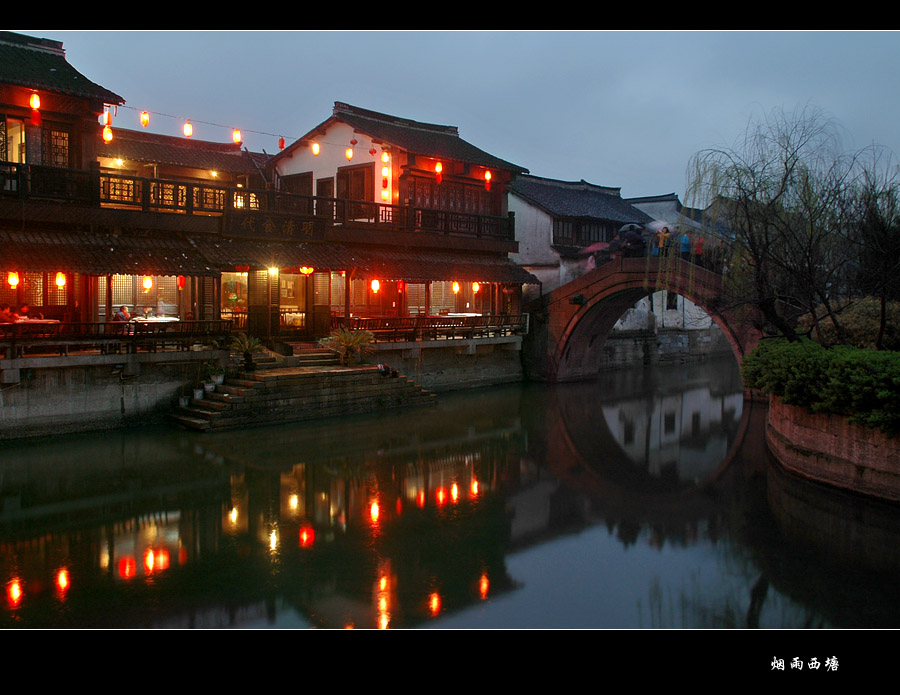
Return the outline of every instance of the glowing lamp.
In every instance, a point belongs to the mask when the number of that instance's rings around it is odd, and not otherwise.
[[[472,282],[472,287],[473,293],[478,293],[480,289],[480,283],[476,282]]]
[[[145,291],[149,291],[153,286],[153,280],[151,276],[144,276],[143,278],[142,285]]]
[[[147,127],[150,119],[148,111],[142,111],[140,115],[140,123],[142,127]]]
[[[454,294],[458,294],[460,290],[460,286],[458,282],[454,281],[452,284],[452,290]]]
[[[313,143],[312,144],[312,152],[314,156],[318,156],[320,152],[320,147],[319,143],[315,142]]]
[[[66,283],[66,279],[65,274],[61,272],[57,272],[55,278],[55,282],[56,286],[60,288],[64,287]]]
[[[7,281],[11,288],[16,288],[19,283],[19,274],[15,271],[10,271],[8,274]]]
[[[276,267],[269,267],[268,270],[268,274],[273,277],[277,275],[278,275],[279,269]]]
[[[236,144],[240,144],[242,141],[242,135],[240,129],[234,128],[232,135],[233,142]]]
[[[437,592],[433,592],[429,598],[429,609],[432,615],[436,615],[439,614],[441,607],[441,600],[440,596]]]
[[[179,290],[183,290],[186,285],[186,277],[183,275],[178,275],[176,281],[178,291]]]
[[[56,577],[56,586],[59,592],[63,593],[66,592],[70,585],[68,569],[63,568],[58,571]]]
[[[381,196],[384,201],[387,201],[389,198],[389,193],[386,189],[382,189]]]
[[[278,143],[279,149],[283,150],[285,147],[285,141],[284,137],[280,137],[278,141]]]
[[[377,523],[380,515],[380,508],[377,500],[371,503],[370,508],[370,518],[373,523]]]
[[[437,183],[442,183],[442,171],[443,167],[441,162],[437,162],[435,166],[436,178]]]
[[[353,149],[352,147],[348,147],[345,152],[345,155],[348,160],[352,160],[353,154]]]
[[[102,130],[102,138],[105,142],[110,143],[113,139],[113,133],[111,128],[109,125],[105,125]]]
[[[314,268],[312,267],[307,266],[303,266],[299,268],[300,273],[306,276],[310,275],[314,272]]]
[[[383,163],[388,163],[390,159],[390,155],[387,151],[383,151],[382,153],[382,157],[381,158]]]
[[[183,128],[183,132],[185,137],[190,138],[193,133],[193,127],[190,121],[185,121]]]
[[[373,279],[370,284],[370,286],[373,292],[377,294],[380,288],[380,284],[379,280],[375,279]]]
[[[389,177],[390,173],[390,171],[388,167],[387,166],[383,166],[381,172],[383,177],[385,178]]]
[[[109,110],[104,110],[100,117],[99,122],[103,125],[111,125],[111,116]]]
[[[41,105],[41,102],[39,94],[35,92],[30,95],[29,102],[30,107],[35,110],[39,109]]]
[[[491,171],[487,170],[484,175],[485,183],[485,189],[490,192],[491,180],[492,176]]]
[[[20,580],[16,578],[8,584],[7,593],[9,602],[13,607],[18,606],[21,602],[24,592],[22,588]]]

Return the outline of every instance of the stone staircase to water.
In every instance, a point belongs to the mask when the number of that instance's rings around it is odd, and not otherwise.
[[[336,357],[326,351],[311,351],[307,354],[279,359],[275,357],[253,357],[258,366],[256,371],[241,372],[237,378],[228,378],[212,392],[206,392],[202,400],[192,399],[188,407],[177,407],[170,419],[184,428],[205,431],[232,429],[258,425],[307,420],[341,415],[372,412],[388,408],[435,404],[435,395],[403,376],[392,378],[382,376],[375,366],[341,367]]]

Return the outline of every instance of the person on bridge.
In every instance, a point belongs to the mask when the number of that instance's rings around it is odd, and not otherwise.
[[[691,240],[688,232],[683,230],[679,238],[680,248],[680,254],[682,259],[687,262],[690,262],[691,258]]]

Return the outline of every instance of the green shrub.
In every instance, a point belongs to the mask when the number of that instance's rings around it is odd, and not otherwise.
[[[782,339],[763,341],[744,361],[742,372],[745,385],[776,395],[787,404],[809,407],[813,412],[837,414],[847,417],[851,422],[879,429],[891,435],[900,434],[900,353],[877,351],[843,346],[827,349],[812,341],[807,340],[791,343]]]

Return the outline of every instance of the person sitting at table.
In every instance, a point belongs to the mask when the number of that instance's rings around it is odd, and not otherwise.
[[[153,308],[150,306],[145,306],[143,310],[143,316],[146,320],[147,319],[153,316]]]
[[[17,320],[30,319],[42,319],[43,315],[39,313],[37,314],[31,314],[29,305],[25,304],[22,304],[19,309],[15,316]]]
[[[128,322],[131,320],[131,316],[126,306],[123,305],[115,314],[112,320],[116,322]]]
[[[10,304],[5,303],[0,306],[0,323],[14,323],[15,317],[13,313],[10,308]]]

